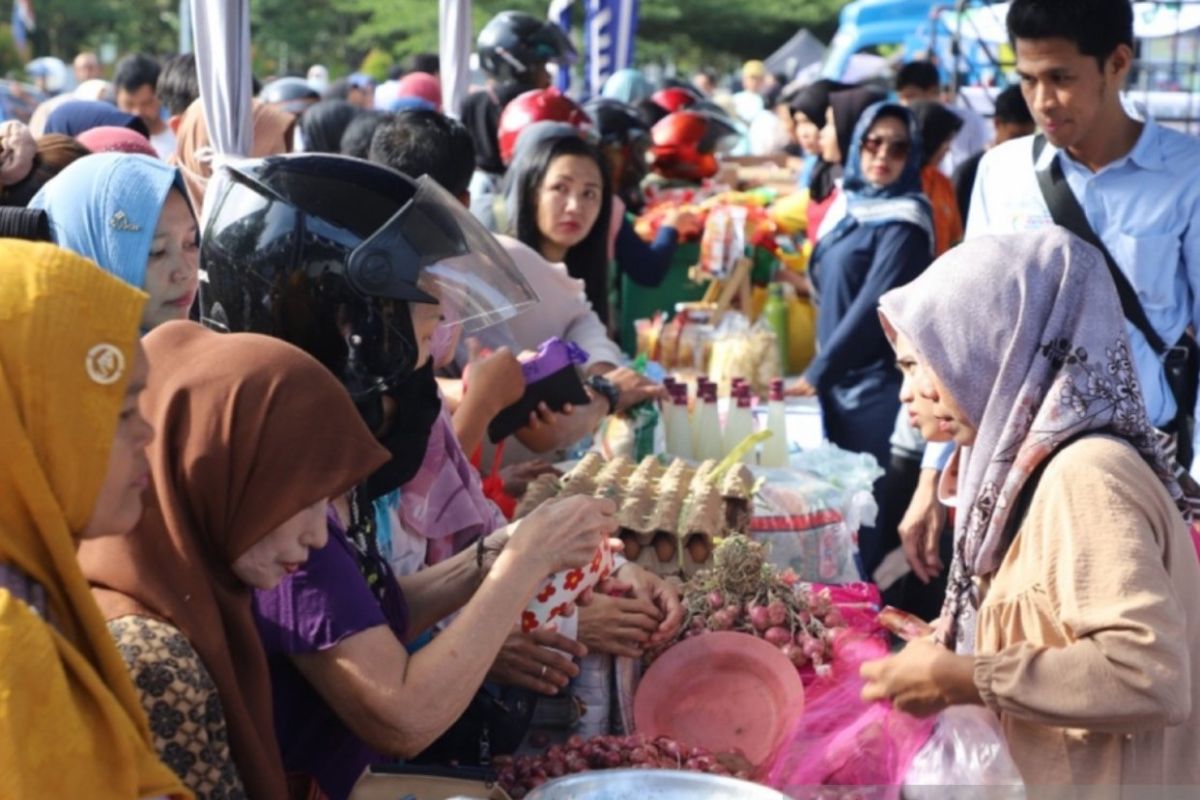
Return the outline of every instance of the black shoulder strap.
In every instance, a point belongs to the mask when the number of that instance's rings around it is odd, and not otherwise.
[[[1037,164],[1046,146],[1046,137],[1038,133],[1033,144],[1033,154],[1034,168],[1041,191],[1054,222],[1097,248],[1104,257],[1113,279],[1119,296],[1125,318],[1139,330],[1156,353],[1162,355],[1169,349],[1150,323],[1133,287],[1103,242],[1093,229],[1067,182],[1059,158],[1054,158],[1048,170],[1037,170]]]

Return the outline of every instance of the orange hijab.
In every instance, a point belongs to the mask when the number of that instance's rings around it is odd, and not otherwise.
[[[201,101],[197,99],[188,108],[181,119],[177,133],[176,153],[170,161],[181,168],[193,206],[198,212],[202,209],[205,190],[213,171],[209,154],[211,143],[204,117]],[[251,157],[263,157],[288,153],[291,149],[292,133],[297,121],[295,116],[275,107],[255,100],[252,107],[253,139]]]
[[[143,338],[152,373],[142,405],[157,434],[149,450],[154,490],[141,524],[130,534],[85,542],[79,553],[81,564],[107,620],[135,613],[163,618],[179,628],[196,649],[218,688],[229,729],[231,753],[251,800],[270,800],[287,796],[284,771],[273,725],[270,676],[252,613],[252,590],[235,577],[230,564],[279,525],[314,503],[346,492],[389,459],[388,453],[375,441],[343,386],[316,360],[284,341],[253,334],[217,334],[189,321],[162,325]]]

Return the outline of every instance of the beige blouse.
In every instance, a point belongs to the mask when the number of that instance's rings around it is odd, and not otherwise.
[[[987,586],[978,624],[975,681],[987,705],[998,713],[1015,760],[1029,786],[1063,784],[1200,785],[1200,707],[1192,702],[1200,682],[1200,562],[1183,520],[1155,474],[1131,446],[1116,439],[1094,435],[1070,444],[1050,462],[1034,494],[1029,511],[1002,565]],[[1104,796],[1138,797],[1136,789],[1114,790]]]

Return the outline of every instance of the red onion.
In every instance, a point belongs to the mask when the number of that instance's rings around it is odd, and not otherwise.
[[[792,644],[792,635],[786,628],[780,627],[771,627],[764,632],[764,639],[771,644],[777,647],[781,647]]]

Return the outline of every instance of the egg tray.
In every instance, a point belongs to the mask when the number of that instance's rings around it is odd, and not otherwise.
[[[619,535],[626,544],[626,558],[659,575],[688,578],[711,563],[715,542],[731,533],[748,533],[752,516],[751,489],[755,479],[745,467],[739,465],[720,476],[713,474],[718,464],[711,460],[695,465],[678,458],[666,465],[653,455],[636,464],[622,456],[606,462],[598,453],[589,453],[564,476],[543,475],[530,484],[514,515],[520,520],[544,503],[556,498],[583,495],[611,498],[618,504]]]

